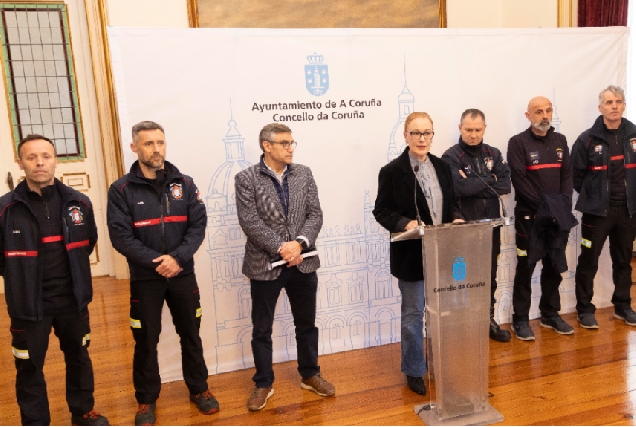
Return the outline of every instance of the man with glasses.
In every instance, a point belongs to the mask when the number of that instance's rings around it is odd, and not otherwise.
[[[467,109],[462,113],[459,126],[460,136],[458,143],[447,150],[441,158],[451,167],[454,190],[459,199],[461,213],[467,221],[497,218],[501,217],[499,195],[509,194],[511,190],[510,169],[504,162],[500,151],[496,148],[483,143],[483,137],[486,130],[485,114],[480,110],[476,109]],[[495,293],[497,288],[497,262],[500,252],[500,227],[494,227],[492,238],[490,330],[489,335],[491,339],[501,342],[508,342],[511,338],[510,332],[501,329],[494,318]]]
[[[282,124],[274,123],[266,126],[260,131],[259,142],[263,154],[258,164],[240,172],[235,177],[236,204],[239,222],[247,238],[242,272],[250,279],[251,286],[253,331],[251,343],[256,370],[254,377],[255,387],[247,402],[248,410],[255,411],[262,409],[273,394],[274,373],[272,367],[272,329],[276,304],[282,288],[286,290],[294,321],[297,345],[298,371],[302,377],[301,386],[322,396],[333,396],[336,388],[321,376],[318,364],[318,329],[315,324],[318,278],[316,272],[320,265],[318,256],[309,256],[308,252],[315,249],[315,241],[322,226],[323,219],[316,184],[309,168],[292,162],[296,142],[292,138],[290,128]],[[286,264],[272,268],[271,263],[281,260]]]
[[[574,187],[579,194],[575,209],[583,213],[581,249],[575,276],[575,288],[577,301],[578,321],[583,328],[598,329],[598,324],[595,318],[595,306],[592,302],[594,279],[598,269],[599,256],[608,237],[615,289],[611,301],[615,307],[614,317],[623,320],[627,325],[636,326],[636,314],[631,307],[630,289],[632,284],[631,273],[632,246],[636,233],[636,140],[636,125],[622,117],[626,107],[623,88],[610,85],[600,93],[598,108],[600,113],[592,127],[581,134],[572,148],[572,159],[574,174]]]
[[[529,260],[529,255],[536,246],[530,248],[533,241],[531,234],[542,199],[547,195],[561,195],[566,201],[563,216],[571,215],[572,171],[568,146],[565,136],[559,133],[551,126],[553,107],[550,100],[541,95],[530,100],[525,115],[530,123],[529,128],[509,139],[507,157],[511,172],[512,183],[515,190],[515,223],[517,254],[517,263],[513,289],[513,331],[519,340],[534,340],[535,336],[529,324],[529,314],[531,303],[531,279],[536,263]],[[560,317],[559,312],[561,307],[559,289],[562,278],[559,270],[561,266],[556,264],[557,257],[546,256],[542,257],[540,311],[541,315],[540,326],[553,329],[558,333],[566,335],[574,333],[573,328]],[[566,238],[557,249],[564,260]]]

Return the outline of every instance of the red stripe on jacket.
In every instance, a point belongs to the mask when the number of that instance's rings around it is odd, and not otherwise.
[[[536,170],[550,168],[561,168],[563,164],[559,163],[555,163],[557,164],[540,164],[528,166],[526,166],[526,170]]]
[[[37,257],[38,255],[38,251],[5,251],[4,253],[6,257]]]
[[[162,222],[160,218],[154,218],[135,222],[132,225],[136,228],[150,226],[158,225]],[[181,222],[187,222],[187,216],[164,216],[164,223]]]
[[[62,241],[65,238],[61,235],[58,235],[54,236],[47,236],[42,238],[42,243],[50,243]]]
[[[84,241],[73,242],[66,245],[67,252],[69,250],[71,250],[80,247],[88,246],[89,244],[89,240],[82,240]]]

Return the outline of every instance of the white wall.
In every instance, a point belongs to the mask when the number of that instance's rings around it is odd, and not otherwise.
[[[557,2],[553,0],[447,0],[447,28],[553,28],[557,27]]]
[[[187,4],[186,0],[107,0],[108,26],[133,27],[184,28],[189,27],[187,8]]]

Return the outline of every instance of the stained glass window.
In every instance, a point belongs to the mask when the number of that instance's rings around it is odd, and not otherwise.
[[[31,134],[40,134],[53,140],[60,160],[76,160],[85,158],[84,145],[78,99],[76,78],[74,70],[66,5],[55,4],[0,3],[1,29],[0,34],[4,69],[13,137],[16,147],[22,137]]]

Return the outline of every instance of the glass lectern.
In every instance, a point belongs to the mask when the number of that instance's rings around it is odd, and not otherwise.
[[[490,280],[492,237],[492,227],[504,224],[504,219],[496,219],[435,226],[423,226],[406,232],[392,234],[391,241],[422,239],[425,284],[426,346],[428,370],[428,390],[429,402],[415,406],[415,410],[426,425],[482,425],[504,421],[503,416],[488,403],[489,318],[490,304]]]

